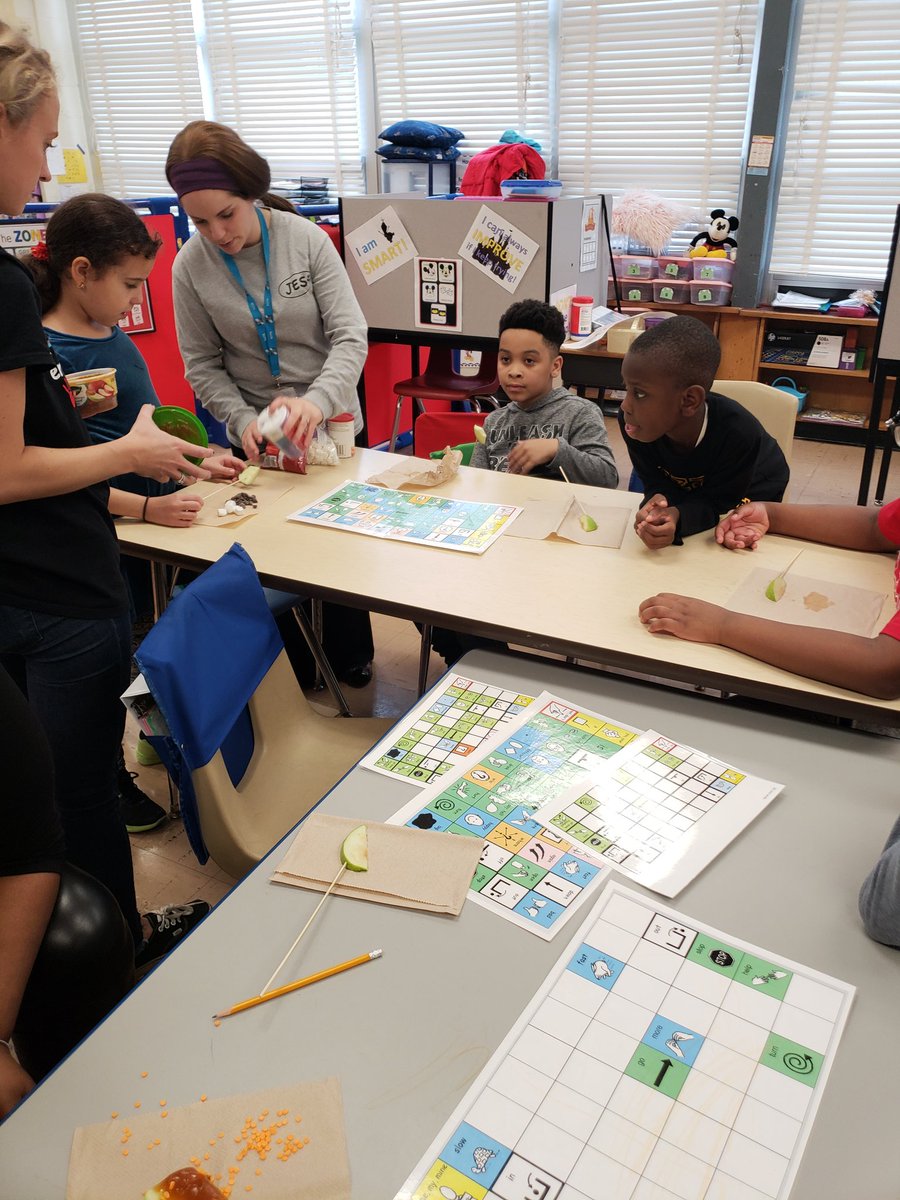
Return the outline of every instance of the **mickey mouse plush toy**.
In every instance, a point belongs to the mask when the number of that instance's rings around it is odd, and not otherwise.
[[[705,231],[697,234],[690,242],[689,257],[729,257],[729,248],[736,248],[737,242],[729,235],[740,226],[738,218],[732,215],[726,217],[724,209],[711,210],[709,222]]]

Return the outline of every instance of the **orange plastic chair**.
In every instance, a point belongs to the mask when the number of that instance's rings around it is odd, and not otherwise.
[[[488,414],[484,412],[471,412],[467,413],[453,412],[424,412],[415,422],[413,432],[415,458],[428,458],[432,452],[473,441],[473,427],[483,425]]]
[[[424,401],[448,402],[473,400],[478,397],[491,397],[499,388],[496,351],[483,351],[478,375],[472,376],[462,376],[452,371],[452,349],[448,345],[431,348],[425,371],[420,375],[399,381],[393,385],[393,391],[397,398],[393,427],[389,446],[390,452],[394,451],[399,431],[403,398],[409,396],[413,401],[414,426],[416,422],[416,409],[421,414],[427,413]]]

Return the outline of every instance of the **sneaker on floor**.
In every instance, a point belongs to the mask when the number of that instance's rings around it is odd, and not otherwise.
[[[210,905],[205,901],[195,900],[186,904],[169,906],[142,914],[151,926],[151,934],[135,954],[135,966],[140,968],[169,953],[174,947],[210,910]]]
[[[135,747],[135,759],[139,766],[151,766],[160,764],[161,760],[153,745],[141,735],[137,740]]]
[[[167,811],[154,801],[136,785],[137,773],[120,767],[118,774],[118,790],[120,807],[128,833],[142,833],[158,828],[167,818]]]

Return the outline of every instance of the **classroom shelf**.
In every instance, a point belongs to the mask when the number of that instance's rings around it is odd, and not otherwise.
[[[772,370],[782,374],[787,372],[808,374],[829,375],[844,378],[849,380],[858,379],[868,380],[869,374],[867,369],[857,370],[847,370],[836,368],[825,368],[787,362],[760,361],[759,370]]]

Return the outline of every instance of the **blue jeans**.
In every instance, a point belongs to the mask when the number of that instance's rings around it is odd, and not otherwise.
[[[862,885],[859,897],[859,910],[867,933],[872,939],[890,946],[900,947],[900,818],[892,829],[880,858]]]
[[[118,901],[137,946],[143,940],[136,902],[130,843],[119,807],[117,783],[117,758],[124,730],[125,710],[120,697],[130,681],[131,629],[129,615],[91,620],[58,616],[0,605],[0,655],[6,668],[25,693],[48,738],[53,757],[56,801],[65,834],[67,859],[106,885]]]

